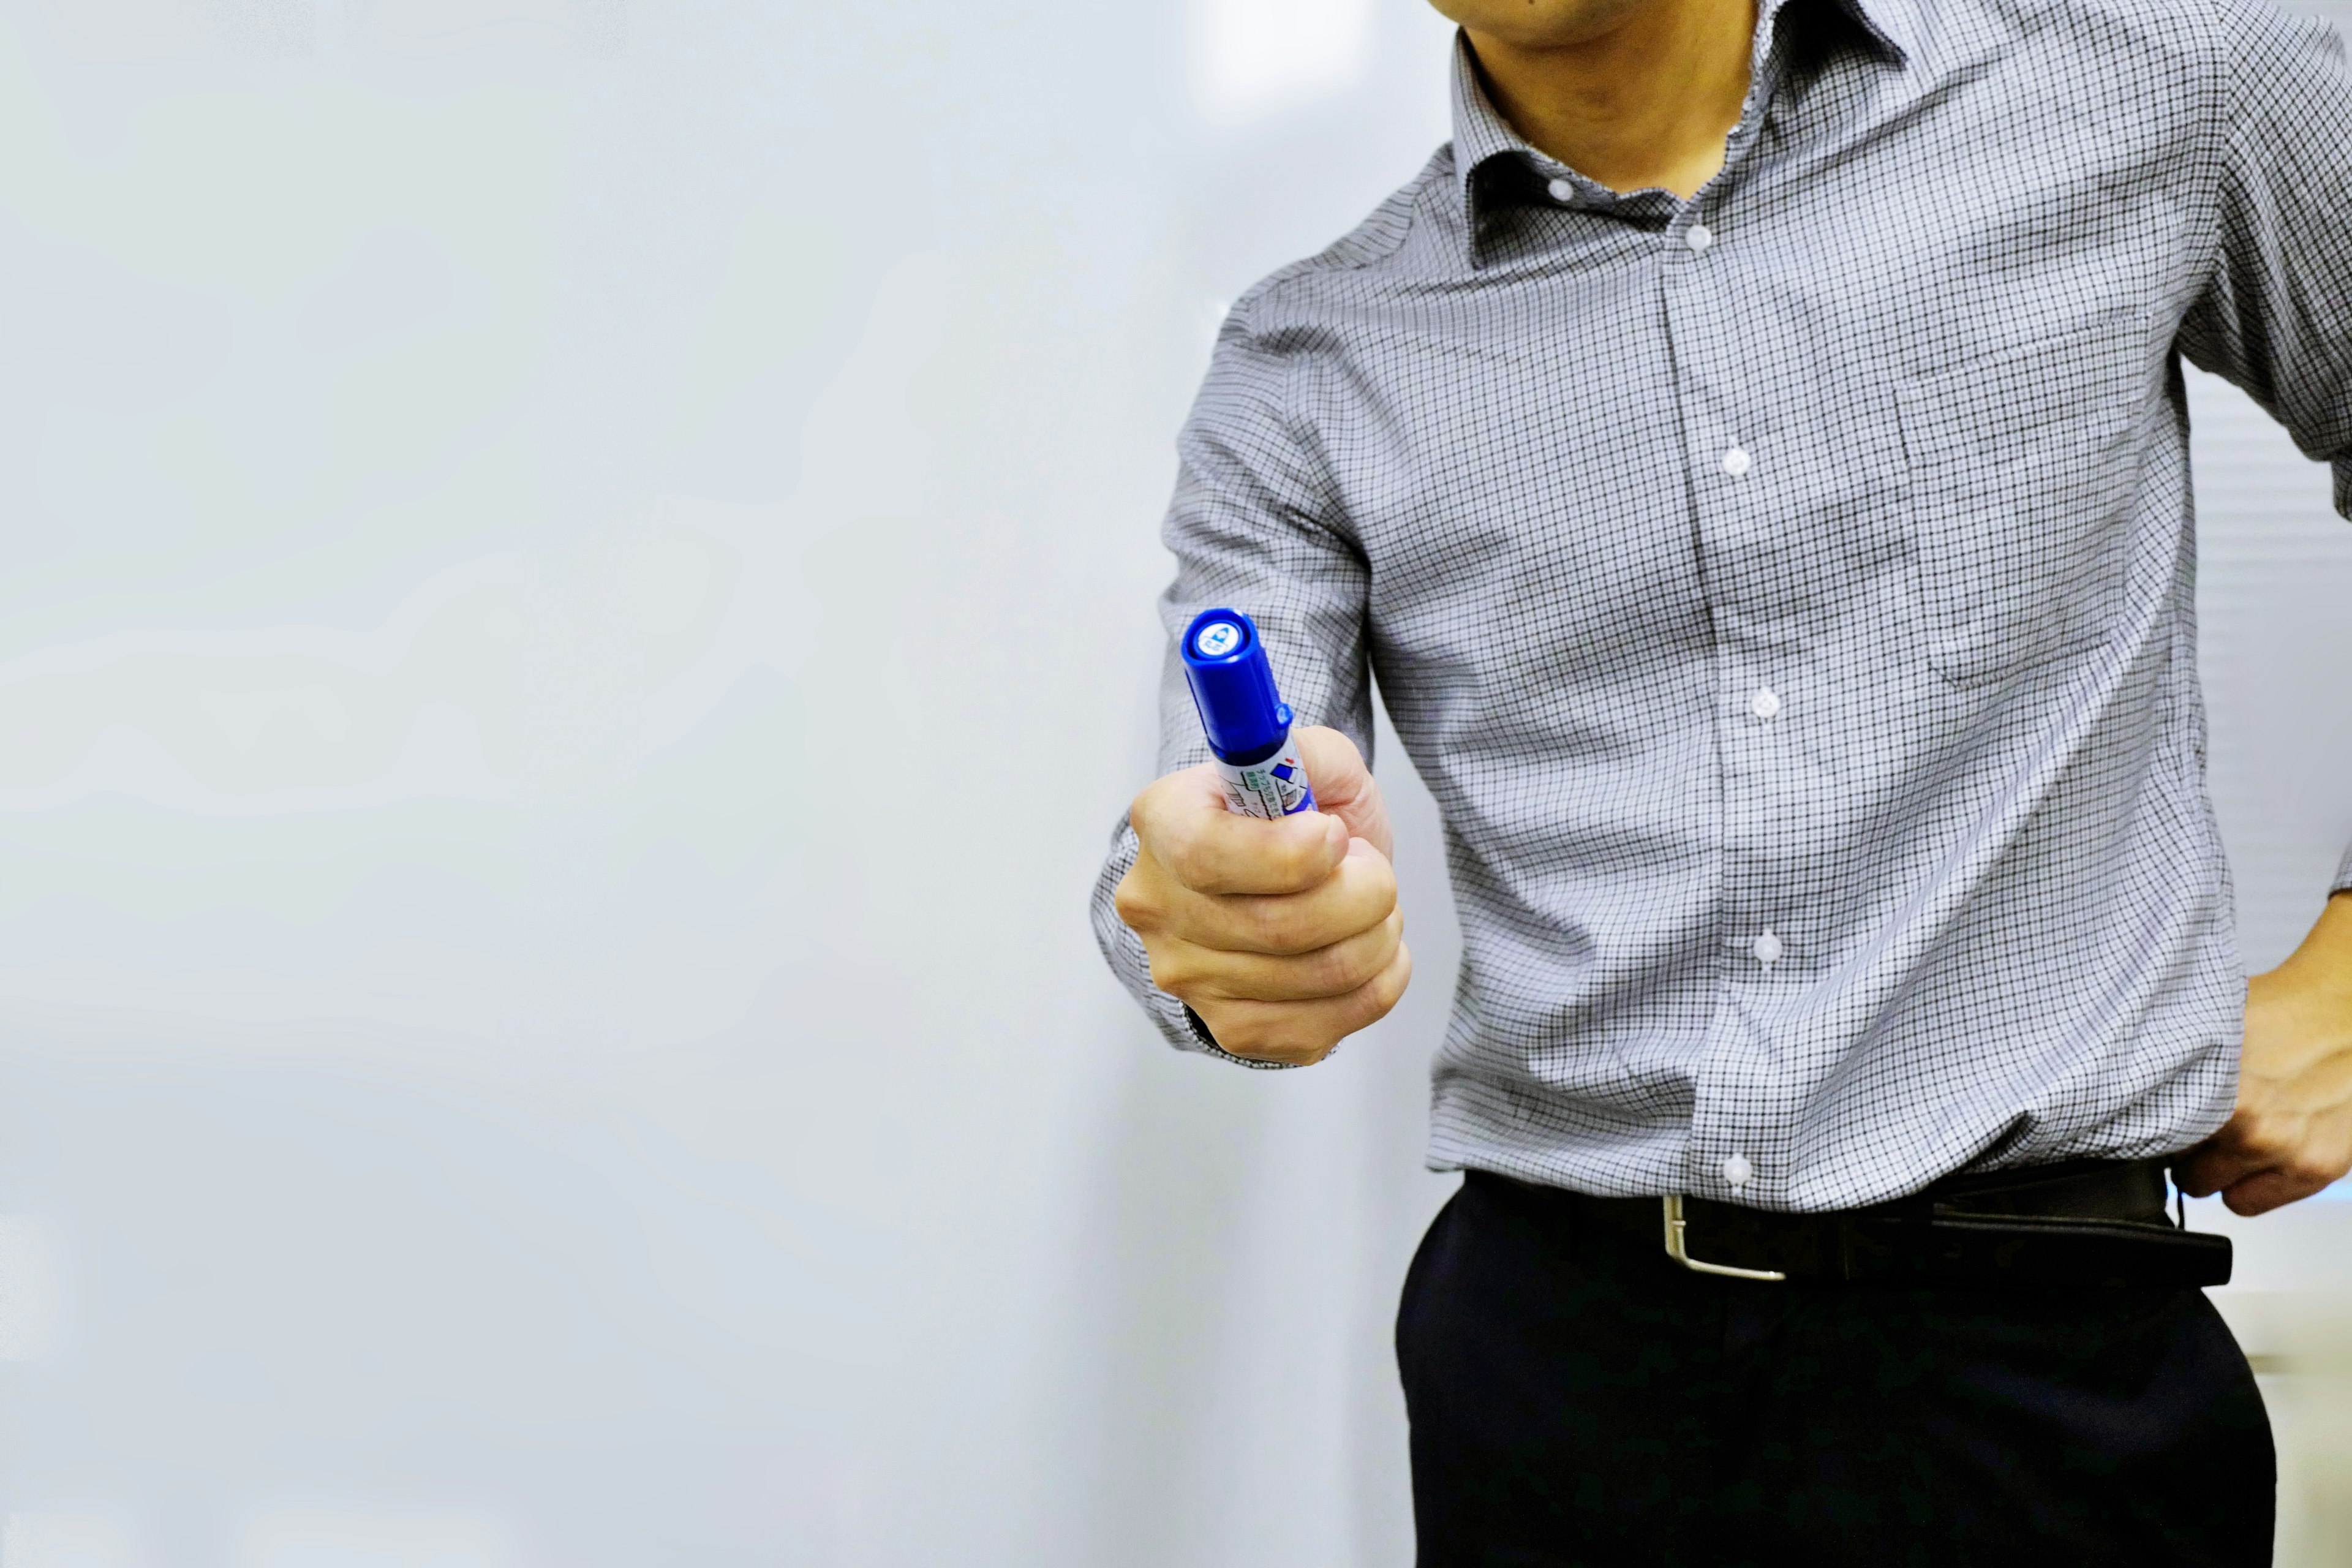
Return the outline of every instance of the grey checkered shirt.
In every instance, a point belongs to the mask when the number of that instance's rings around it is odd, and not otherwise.
[[[1442,811],[1464,942],[1458,994],[1433,1072],[1432,1163],[1616,1195],[1683,1192],[1797,1211],[1880,1201],[1957,1169],[2175,1152],[2219,1126],[2232,1102],[2243,994],[2228,868],[2204,786],[2182,357],[2242,386],[2335,472],[2336,505],[2352,516],[2352,95],[2334,34],[2251,0],[1763,1],[1749,95],[1721,173],[1694,197],[1612,194],[1526,145],[1488,103],[1465,48],[1456,51],[1454,141],[1349,236],[1255,286],[1231,311],[1189,424],[1165,538],[1180,567],[1160,607],[1171,633],[1213,604],[1254,615],[1300,717],[1370,741],[1370,674]],[[1122,823],[1094,898],[1110,964],[1178,1047],[1206,1049],[1110,907],[1136,841]],[[1205,755],[1173,658],[1160,689],[1163,770]]]

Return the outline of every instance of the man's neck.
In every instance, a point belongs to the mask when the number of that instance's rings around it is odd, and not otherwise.
[[[1518,134],[1530,144],[1602,185],[1622,192],[1657,186],[1688,198],[1723,166],[1727,135],[1738,123],[1748,85],[1756,0],[1647,0],[1608,33],[1571,46],[1529,48],[1472,29],[1469,36],[1491,97]]]

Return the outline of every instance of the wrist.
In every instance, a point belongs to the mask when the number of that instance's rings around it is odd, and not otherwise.
[[[2352,889],[2333,894],[2305,938],[2275,969],[2252,978],[2258,981],[2288,984],[2295,988],[2338,992],[2352,996]]]

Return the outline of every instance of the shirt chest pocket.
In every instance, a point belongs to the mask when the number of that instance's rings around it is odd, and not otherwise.
[[[2083,329],[2000,348],[1960,363],[1901,380],[1897,391],[1916,572],[1914,602],[1928,659],[1954,684],[1974,686],[2083,651],[2108,636],[2120,612],[2131,513],[2152,418],[2162,416],[2161,361],[2147,365],[2142,334],[2111,316]]]

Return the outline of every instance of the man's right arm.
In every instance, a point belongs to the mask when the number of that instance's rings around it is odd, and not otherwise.
[[[1129,813],[1139,853],[1114,889],[1115,912],[1143,944],[1154,988],[1186,1004],[1222,1052],[1255,1062],[1299,1067],[1321,1059],[1339,1040],[1385,1016],[1402,994],[1412,971],[1391,861],[1391,839],[1378,789],[1352,742],[1334,730],[1314,729],[1300,733],[1301,752],[1323,809],[1269,822],[1228,812],[1217,773],[1202,764],[1163,776],[1139,795]]]
[[[1179,441],[1181,476],[1162,534],[1179,566],[1160,608],[1171,642],[1160,685],[1160,774],[1119,826],[1094,895],[1093,921],[1107,961],[1173,1045],[1265,1066],[1305,1065],[1388,1010],[1402,990],[1411,963],[1400,937],[1386,817],[1364,759],[1371,720],[1364,626],[1368,574],[1309,428],[1317,403],[1314,367],[1252,327],[1256,291],[1226,320],[1206,382]],[[1250,614],[1265,640],[1279,685],[1301,721],[1300,742],[1321,811],[1270,823],[1227,813],[1172,646],[1195,613],[1225,605]]]

